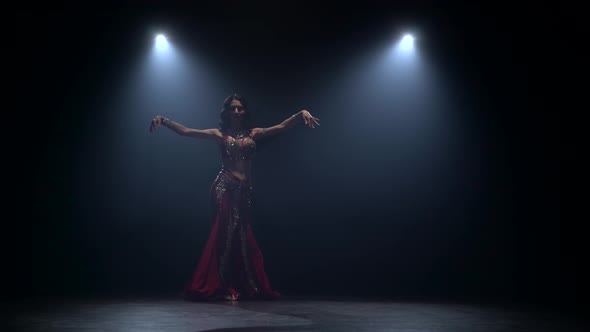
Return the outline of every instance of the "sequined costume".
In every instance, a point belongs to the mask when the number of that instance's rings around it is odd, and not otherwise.
[[[272,289],[264,269],[263,256],[254,237],[250,223],[252,199],[252,186],[249,180],[242,181],[232,174],[223,166],[210,188],[212,219],[212,228],[204,250],[193,276],[183,289],[183,297],[188,300],[208,300],[221,299],[229,295],[241,298],[276,299],[281,295]],[[256,150],[255,141],[245,132],[224,134],[222,141],[219,146],[222,159],[237,160],[249,160],[254,157]]]

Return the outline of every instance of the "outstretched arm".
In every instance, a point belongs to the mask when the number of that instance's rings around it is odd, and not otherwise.
[[[214,128],[212,129],[195,129],[186,127],[179,123],[158,115],[152,121],[150,125],[149,130],[151,132],[155,131],[160,125],[162,125],[172,130],[178,134],[184,136],[196,138],[200,138],[216,140],[222,138],[222,135],[219,129]]]
[[[288,118],[279,124],[271,127],[263,128],[253,128],[253,138],[255,139],[275,135],[283,132],[292,127],[296,124],[303,120],[304,123],[311,128],[315,128],[315,125],[320,125],[319,122],[320,119],[312,116],[307,110],[302,110]]]

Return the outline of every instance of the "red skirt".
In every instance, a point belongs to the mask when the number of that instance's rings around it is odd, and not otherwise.
[[[264,269],[263,256],[257,244],[250,225],[252,193],[252,187],[250,183],[239,179],[223,168],[212,184],[210,191],[212,215],[212,228],[205,247],[196,269],[191,279],[185,286],[182,292],[183,299],[195,301],[225,299],[229,294],[241,299],[278,299],[281,295],[272,289]]]

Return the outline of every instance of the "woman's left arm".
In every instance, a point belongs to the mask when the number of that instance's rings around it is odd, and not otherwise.
[[[303,120],[305,124],[311,128],[315,128],[315,125],[320,125],[319,122],[320,119],[313,116],[306,110],[302,110],[288,118],[279,124],[270,127],[264,128],[252,128],[252,135],[254,139],[271,136],[281,133],[285,131],[293,126]]]

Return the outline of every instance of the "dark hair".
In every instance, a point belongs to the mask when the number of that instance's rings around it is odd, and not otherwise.
[[[224,131],[230,128],[230,105],[233,100],[236,100],[240,102],[244,108],[245,112],[244,119],[244,127],[250,130],[251,126],[250,123],[251,115],[250,111],[247,105],[247,103],[244,97],[238,94],[234,93],[226,98],[223,104],[223,108],[221,109],[219,126],[221,131]]]

